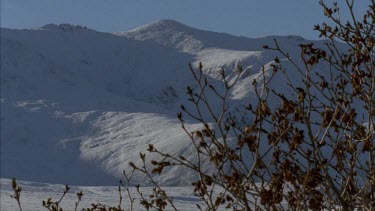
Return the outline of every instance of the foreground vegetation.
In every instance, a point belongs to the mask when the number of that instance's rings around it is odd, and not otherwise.
[[[196,70],[190,65],[196,84],[196,89],[188,87],[187,94],[195,110],[191,111],[181,105],[182,112],[177,115],[194,148],[198,162],[193,162],[183,157],[179,157],[161,151],[149,144],[148,153],[140,153],[141,167],[131,163],[132,172],[124,172],[124,179],[119,187],[119,205],[111,208],[101,204],[94,204],[85,210],[122,210],[122,197],[128,197],[131,203],[128,207],[132,208],[135,200],[128,190],[134,172],[146,175],[154,186],[154,194],[144,196],[137,185],[140,202],[147,210],[178,209],[168,195],[153,178],[153,174],[163,174],[164,169],[176,166],[182,166],[197,174],[197,180],[193,184],[195,193],[205,202],[206,207],[196,207],[200,209],[214,210],[225,208],[236,210],[269,210],[273,209],[302,210],[340,209],[344,210],[363,209],[375,210],[375,135],[374,131],[375,115],[375,64],[374,60],[375,26],[375,2],[371,0],[367,12],[361,16],[354,14],[355,3],[360,4],[364,1],[345,0],[338,4],[327,5],[324,1],[320,1],[323,10],[331,25],[325,23],[314,26],[326,44],[323,49],[308,43],[300,45],[302,65],[281,49],[276,39],[273,46],[265,46],[263,48],[280,53],[272,65],[272,74],[267,76],[265,67],[262,81],[254,81],[253,86],[257,100],[247,105],[248,114],[253,121],[244,125],[239,123],[228,110],[229,102],[227,97],[237,80],[228,81],[224,71],[221,73],[225,91],[221,94],[205,78],[203,64]],[[280,75],[288,82],[289,92],[269,88],[276,75]],[[68,185],[59,201],[43,200],[43,206],[50,210],[62,210],[59,204],[69,189]],[[202,129],[190,132],[184,125],[185,116],[202,123]],[[22,211],[21,190],[14,178],[12,186],[14,190],[13,197]],[[221,103],[213,105],[207,101],[207,92],[214,93]],[[158,154],[159,160],[147,160],[149,154]],[[216,171],[209,173],[205,172],[205,165],[213,167]],[[81,191],[77,196],[76,210],[83,195]],[[222,108],[219,114],[213,112],[213,106]],[[287,63],[293,64],[294,69],[287,69],[283,66]],[[339,47],[339,43],[346,43],[347,49]],[[207,112],[211,118],[204,119],[203,112]],[[342,19],[342,14],[348,14],[349,19]],[[270,104],[271,100],[277,99],[277,104]],[[241,74],[242,68],[238,67],[237,71]],[[296,84],[294,78],[301,78]]]

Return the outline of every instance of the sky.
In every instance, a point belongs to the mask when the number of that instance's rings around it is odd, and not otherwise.
[[[28,28],[39,27],[51,23],[58,24],[67,23],[86,26],[92,29],[105,32],[114,32],[127,31],[160,19],[172,19],[193,27],[206,30],[229,33],[234,35],[252,37],[259,37],[271,35],[298,35],[310,39],[318,39],[318,33],[312,30],[314,25],[326,21],[322,9],[317,0],[193,0],[1,0],[1,27],[10,28]],[[367,6],[368,0],[357,0],[356,11],[361,13]]]

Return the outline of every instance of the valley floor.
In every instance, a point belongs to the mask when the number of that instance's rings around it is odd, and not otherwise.
[[[91,207],[90,203],[100,203],[111,206],[118,206],[119,200],[119,196],[118,187],[114,186],[70,186],[71,188],[67,195],[64,198],[61,203],[64,210],[74,210],[77,199],[76,193],[82,190],[83,194],[82,200],[78,206],[78,210]],[[48,210],[42,207],[42,201],[47,200],[50,196],[54,202],[59,199],[64,191],[65,185],[57,184],[52,184],[22,181],[17,181],[17,184],[22,188],[21,197],[21,202],[23,210],[25,211]],[[181,210],[197,210],[196,204],[200,204],[203,208],[204,205],[197,196],[194,196],[192,187],[168,187],[164,189],[171,196],[173,196],[175,205]],[[1,187],[0,192],[1,192],[0,211],[18,211],[18,207],[16,201],[9,196],[13,194],[13,191],[11,185],[11,179],[0,178]],[[131,193],[136,199],[134,202],[134,210],[144,210],[143,206],[139,204],[139,198],[135,188],[131,188]],[[129,201],[123,194],[123,201],[122,205],[125,210],[129,210]],[[141,188],[145,195],[151,194],[153,188],[149,187]]]

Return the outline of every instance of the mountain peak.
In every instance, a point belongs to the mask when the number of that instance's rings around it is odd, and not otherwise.
[[[130,31],[128,32],[132,32],[153,31],[162,31],[166,30],[179,31],[191,30],[192,28],[177,21],[169,19],[161,19],[151,23],[137,28]]]
[[[187,26],[177,21],[170,19],[162,19],[155,21],[152,23],[151,22],[151,26],[152,24],[156,25],[160,25],[175,26],[183,26],[187,27]]]

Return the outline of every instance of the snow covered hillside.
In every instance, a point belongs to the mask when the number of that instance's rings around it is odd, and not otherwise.
[[[186,86],[193,83],[188,67],[188,61],[195,66],[202,62],[206,73],[213,84],[220,84],[219,69],[224,68],[229,78],[235,75],[234,70],[237,65],[242,65],[244,70],[237,85],[230,94],[232,110],[241,113],[242,105],[251,100],[254,92],[252,85],[253,80],[260,80],[261,67],[266,64],[266,71],[271,71],[270,65],[276,53],[262,50],[263,45],[272,45],[274,37],[278,40],[283,48],[293,56],[297,56],[299,51],[298,44],[312,42],[296,36],[277,37],[273,36],[253,39],[195,29],[171,20],[161,20],[128,32],[114,33],[102,33],[79,26],[50,24],[40,28],[19,30],[1,28],[1,178],[15,178],[31,181],[77,185],[100,185],[117,184],[117,180],[128,167],[128,161],[138,161],[139,152],[146,149],[149,143],[162,150],[171,152],[194,159],[191,145],[176,118],[180,103],[186,104],[185,90]],[[177,168],[169,169],[168,176],[159,177],[158,181],[165,185],[181,185],[190,184],[195,175]],[[279,79],[272,86],[279,89],[286,89],[285,81]],[[186,124],[192,128],[199,128],[198,124],[190,121]],[[143,177],[138,177],[135,182],[146,183]]]

